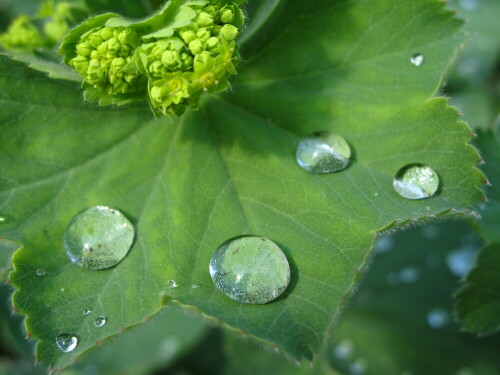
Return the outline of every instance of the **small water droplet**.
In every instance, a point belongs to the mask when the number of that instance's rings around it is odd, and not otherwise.
[[[406,267],[402,269],[399,273],[399,280],[403,283],[409,284],[412,283],[416,282],[420,277],[420,271],[418,268],[410,266],[411,267]]]
[[[342,360],[346,360],[351,359],[354,353],[354,344],[352,340],[348,339],[343,339],[334,349],[334,354],[338,359]]]
[[[422,65],[424,62],[424,57],[422,54],[418,53],[414,55],[413,55],[410,60],[413,65],[418,67]]]
[[[200,285],[194,284],[192,285],[192,289],[196,289],[200,288]]]
[[[427,321],[430,327],[436,329],[442,328],[449,323],[450,319],[450,315],[448,311],[446,309],[442,308],[436,308],[434,309],[428,313],[427,317]]]
[[[168,336],[159,343],[158,348],[158,355],[159,359],[163,361],[167,361],[171,359],[178,353],[180,345],[179,339],[175,336]]]
[[[60,290],[61,292],[65,292],[65,288],[61,288]]]
[[[475,10],[477,9],[479,4],[479,0],[459,0],[459,4],[462,9],[470,11]]]
[[[99,328],[104,326],[106,324],[107,320],[104,316],[98,316],[94,321],[94,325]]]
[[[42,268],[38,268],[36,271],[36,275],[39,276],[44,276],[46,273],[44,269]]]
[[[210,275],[217,288],[223,292],[229,297],[239,302],[257,304],[265,304],[275,299],[284,292],[290,281],[290,268],[286,257],[282,250],[271,240],[256,236],[242,236],[225,241],[215,252],[210,261]]]
[[[85,308],[83,311],[83,315],[87,315],[91,313],[91,309],[89,308]]]
[[[446,259],[446,262],[449,268],[454,275],[458,277],[463,277],[470,271],[473,266],[475,259],[476,253],[473,248],[467,248],[463,249],[458,249],[449,253]]]
[[[474,375],[474,371],[471,368],[467,367],[461,367],[456,374],[457,375]]]
[[[105,206],[96,206],[87,209],[75,216],[66,229],[64,235],[64,245],[68,256],[72,262],[86,268],[95,269],[106,269],[114,266],[123,260],[129,251],[132,244],[135,232],[134,227],[124,215],[117,211]]]
[[[422,199],[432,197],[438,189],[439,185],[439,178],[433,169],[427,166],[419,164],[412,164],[404,167],[399,170],[393,182],[393,186],[397,193],[403,197],[409,199]]]
[[[376,191],[373,195],[374,197],[378,197],[379,195],[378,191],[377,193]]]
[[[51,306],[50,303],[46,302],[45,305],[46,307],[50,307]]]
[[[388,236],[383,236],[378,239],[375,247],[375,251],[378,253],[384,253],[388,252],[393,249],[394,243],[394,239]]]
[[[169,288],[177,288],[179,285],[173,280],[169,280],[168,283]]]
[[[368,365],[367,361],[363,358],[359,358],[349,365],[349,370],[352,375],[360,375],[365,373],[367,369]]]
[[[59,335],[56,339],[56,344],[59,349],[63,352],[67,353],[71,352],[76,348],[78,344],[78,340],[77,336],[63,333]]]
[[[7,219],[5,218],[6,217],[0,216],[0,224],[6,222]]]
[[[299,165],[307,171],[320,174],[336,172],[344,169],[348,166],[351,153],[350,147],[343,137],[325,131],[313,133],[299,142],[296,153],[296,159]]]

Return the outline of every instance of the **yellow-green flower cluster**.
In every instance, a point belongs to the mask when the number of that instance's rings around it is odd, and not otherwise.
[[[220,91],[228,87],[227,79],[230,74],[236,74],[235,65],[239,59],[236,49],[235,40],[238,34],[238,27],[232,24],[241,11],[236,5],[219,2],[205,6],[192,7],[196,12],[196,16],[189,25],[175,31],[171,37],[161,39],[141,46],[139,52],[143,69],[149,77],[149,83],[148,88],[152,106],[165,114],[182,112],[186,105],[196,109],[202,92]]]
[[[0,44],[6,49],[15,49],[32,50],[44,46],[44,41],[42,35],[36,27],[30,20],[28,16],[22,15],[12,21],[5,34],[0,35]]]
[[[139,44],[139,37],[136,32],[129,28],[119,27],[116,28],[104,27],[89,31],[81,37],[80,41],[76,46],[77,56],[69,61],[69,65],[74,67],[77,72],[83,77],[85,83],[92,85],[95,88],[106,91],[109,95],[124,94],[137,90],[135,83],[140,76],[135,67],[134,54]]]

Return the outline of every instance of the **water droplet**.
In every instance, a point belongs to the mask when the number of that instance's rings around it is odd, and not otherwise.
[[[463,277],[470,271],[473,266],[475,259],[476,253],[473,248],[467,248],[463,249],[458,249],[450,253],[446,258],[446,262],[449,268],[454,275],[458,277]]]
[[[442,308],[436,308],[434,309],[428,313],[427,317],[427,321],[430,327],[437,329],[442,328],[449,323],[450,318],[450,314],[449,313],[446,309]]]
[[[173,280],[169,280],[168,283],[169,288],[177,288],[179,285]]]
[[[42,268],[38,268],[36,271],[36,275],[39,276],[44,276],[46,273],[44,269]]]
[[[432,168],[419,164],[412,164],[406,166],[399,170],[393,182],[393,186],[397,193],[403,197],[409,199],[421,199],[433,196],[436,192],[439,186],[439,178]]]
[[[404,283],[408,284],[416,282],[420,277],[420,272],[418,268],[409,266],[411,267],[406,267],[402,269],[399,273],[399,280]]]
[[[210,261],[210,275],[217,288],[236,301],[255,304],[264,304],[275,299],[284,292],[290,282],[290,268],[286,257],[281,249],[271,240],[256,236],[241,236],[224,242],[215,252]]]
[[[78,343],[78,339],[75,335],[65,334],[64,333],[59,335],[56,339],[56,344],[59,349],[63,352],[67,353],[71,352],[77,347]]]
[[[107,320],[104,316],[98,316],[94,321],[94,325],[99,328],[104,326],[106,324]]]
[[[343,360],[347,360],[351,358],[352,358],[354,351],[354,344],[352,340],[348,339],[343,339],[334,349],[334,354],[338,359]]]
[[[194,284],[192,285],[192,289],[196,289],[200,288],[200,285]]]
[[[91,309],[87,308],[86,307],[83,311],[83,315],[87,315],[91,313]]]
[[[6,222],[6,218],[2,216],[0,216],[0,224]]]
[[[479,0],[459,0],[459,4],[462,9],[472,11],[472,10],[476,10],[479,4]]]
[[[418,53],[414,55],[413,55],[410,60],[413,65],[418,67],[422,65],[424,62],[424,57],[422,54]]]
[[[358,359],[349,365],[349,370],[352,375],[360,375],[365,373],[367,369],[368,365],[366,360],[362,358],[358,358]]]
[[[341,136],[323,131],[314,133],[301,140],[297,148],[296,155],[296,160],[301,167],[307,171],[318,174],[336,172],[344,169],[348,166],[351,153],[348,143]]]
[[[173,358],[178,353],[180,345],[179,339],[175,336],[168,336],[159,343],[158,348],[158,358],[163,361],[167,361]]]
[[[393,248],[394,244],[394,239],[388,236],[383,236],[378,239],[375,247],[375,251],[378,253],[384,253],[389,251]]]
[[[474,375],[474,371],[471,368],[467,367],[461,367],[456,374],[457,375]]]
[[[61,292],[65,292],[65,288],[61,288],[60,290]]]
[[[379,195],[378,191],[377,193],[376,191],[373,195],[374,197],[378,197]]]
[[[67,254],[72,262],[84,267],[92,269],[106,269],[114,266],[124,259],[130,249],[134,236],[134,227],[123,214],[108,207],[102,206],[96,206],[87,209],[75,216],[66,229],[64,236],[64,243]]]

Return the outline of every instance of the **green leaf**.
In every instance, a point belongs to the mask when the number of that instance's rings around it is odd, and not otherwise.
[[[482,249],[477,260],[477,265],[466,278],[464,286],[459,290],[456,296],[457,301],[455,306],[459,319],[463,321],[464,327],[467,331],[483,334],[490,334],[500,330],[500,281],[498,274],[500,267],[500,243],[492,243]]]
[[[12,269],[12,264],[11,260],[13,255],[15,251],[22,247],[21,245],[5,239],[0,237],[0,283],[6,281],[10,272]]]
[[[13,219],[0,228],[0,235],[26,245],[14,256],[15,307],[25,315],[29,332],[38,340],[37,357],[55,367],[64,367],[103,340],[157,312],[170,297],[233,330],[272,345],[297,358],[312,358],[322,345],[326,332],[334,323],[366,263],[378,231],[440,217],[462,216],[472,213],[470,206],[482,199],[482,175],[475,167],[479,154],[469,145],[470,131],[444,99],[434,98],[444,73],[464,38],[458,34],[461,24],[435,0],[404,2],[363,0],[334,2],[300,0],[286,3],[249,37],[243,47],[245,63],[231,93],[207,98],[199,112],[188,111],[182,118],[152,120],[147,107],[137,105],[119,110],[82,104],[79,87],[71,82],[52,80],[0,55],[0,171],[1,213]],[[208,264],[215,249],[228,238],[250,233],[272,239],[283,249],[291,266],[291,285],[279,299],[262,306],[236,303],[217,290],[210,279]],[[62,243],[63,230],[75,214],[98,203],[118,208],[136,225],[136,241],[126,259],[115,268],[103,272],[83,269],[69,262]],[[293,157],[300,138],[318,130],[330,130],[345,137],[354,152],[351,164],[345,171],[324,176],[309,174],[299,167]],[[401,167],[416,162],[429,165],[440,175],[441,187],[435,197],[420,201],[405,200],[392,189],[392,179]],[[54,342],[61,332],[79,335],[79,344],[72,353],[61,353]],[[96,330],[80,313],[87,305],[109,318],[105,327]],[[425,55],[425,64],[415,68],[409,60],[417,52]],[[35,272],[41,266],[47,271],[42,280]],[[178,288],[170,288],[169,280],[174,280]]]

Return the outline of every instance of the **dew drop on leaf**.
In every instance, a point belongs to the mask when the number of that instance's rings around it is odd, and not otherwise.
[[[200,285],[194,284],[192,285],[192,289],[196,289],[200,288]]]
[[[418,67],[422,65],[424,62],[424,57],[422,54],[418,53],[414,55],[413,55],[410,60],[413,65]]]
[[[44,269],[42,268],[38,268],[36,271],[36,275],[39,276],[44,276],[46,273]]]
[[[334,349],[334,353],[335,357],[341,360],[347,360],[351,358],[352,358],[354,351],[354,344],[352,340],[348,339],[343,339]]]
[[[77,347],[78,343],[78,338],[74,335],[66,334],[64,333],[59,335],[56,339],[56,344],[59,349],[63,352],[67,353],[71,352]]]
[[[169,288],[177,288],[179,285],[173,280],[169,280],[168,283]]]
[[[403,283],[408,284],[416,282],[420,277],[420,271],[418,268],[411,266],[402,269],[399,273],[399,280]]]
[[[284,292],[290,281],[290,269],[288,261],[282,250],[271,240],[256,236],[242,236],[224,242],[215,252],[210,261],[210,275],[217,288],[223,292],[229,297],[239,302],[257,304],[265,304],[275,299]]]
[[[399,170],[393,182],[393,186],[397,193],[403,197],[409,199],[422,199],[432,197],[438,189],[439,185],[439,177],[433,169],[427,166],[419,164],[412,164],[404,167]]]
[[[446,309],[442,308],[436,308],[432,310],[427,314],[427,322],[431,328],[437,329],[442,328],[446,325],[447,325],[450,319],[450,315],[449,313]]]
[[[107,320],[104,316],[100,316],[96,318],[94,322],[94,325],[99,328],[104,326],[106,324]]]
[[[475,10],[477,9],[479,4],[479,0],[459,0],[459,4],[462,9],[470,11]]]
[[[124,215],[118,211],[105,206],[96,206],[87,209],[75,216],[66,229],[64,235],[64,244],[67,254],[71,261],[83,267],[97,270],[111,268],[123,260],[129,251],[133,241],[135,232],[134,227]]]
[[[299,165],[307,171],[320,174],[336,172],[344,169],[348,166],[351,153],[350,147],[342,136],[323,131],[314,133],[303,139],[299,143],[296,153],[296,159]]]
[[[87,315],[91,313],[91,309],[89,308],[85,308],[83,311],[83,315]]]
[[[0,216],[0,224],[6,222],[6,218],[2,216]]]

